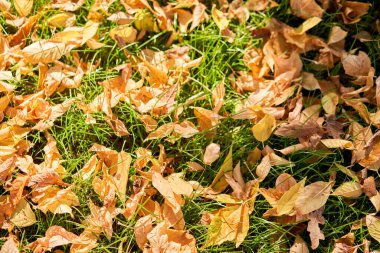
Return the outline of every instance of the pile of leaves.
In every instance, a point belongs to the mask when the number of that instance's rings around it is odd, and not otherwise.
[[[317,249],[323,241],[334,252],[375,252],[372,246],[380,240],[380,200],[378,171],[380,166],[380,79],[376,77],[376,56],[368,56],[366,43],[379,44],[380,20],[368,16],[374,3],[339,0],[291,0],[282,4],[271,0],[221,0],[212,3],[195,0],[181,0],[173,2],[138,0],[54,0],[41,5],[35,0],[0,0],[2,30],[0,34],[0,223],[3,242],[0,252],[30,252],[41,253],[52,250],[82,253],[101,250],[102,239],[112,243],[116,231],[124,226],[130,233],[114,249],[120,252],[204,252],[232,242],[233,246],[247,252],[247,248],[242,247],[257,217],[281,228],[270,235],[272,241],[286,238],[287,242],[276,246],[278,251],[305,252]],[[202,52],[184,42],[193,34],[206,29],[210,23],[217,29],[217,36],[228,46],[240,40],[242,26],[248,33],[249,42],[241,50],[240,59],[243,66],[233,68],[214,84],[203,84],[197,80],[201,64],[209,60]],[[88,152],[92,154],[68,171],[62,151],[68,149],[76,156],[79,151],[71,144],[59,145],[54,137],[58,128],[69,127],[63,118],[73,107],[88,126],[106,125],[107,135],[113,140],[139,144],[111,148],[100,141],[82,140],[92,142]],[[330,221],[324,217],[327,207],[331,211],[341,208],[328,200],[340,199],[342,205],[356,207],[358,199],[365,200],[365,209],[341,238],[323,232],[324,225]],[[342,159],[333,161],[321,169],[328,177],[315,177],[312,168],[305,174],[293,173],[301,166],[293,160],[296,155],[323,154],[307,158],[306,164],[315,164],[329,154],[342,154]],[[232,134],[249,129],[246,133],[251,148],[239,155],[240,144],[233,141],[227,147],[222,125],[232,129]],[[100,92],[95,95],[84,88],[92,74],[103,71],[113,73],[95,84]],[[184,213],[190,205],[207,205],[196,220],[188,220]],[[200,137],[207,147],[201,147],[201,154],[185,147],[187,142]],[[365,18],[370,18],[371,30],[352,33]],[[113,48],[117,59],[112,66],[104,63],[107,53]],[[144,129],[137,131],[125,118],[130,116]],[[45,219],[50,225],[40,233],[37,225]],[[195,86],[209,85],[207,92],[193,92]],[[252,26],[256,15],[266,15],[261,23]],[[329,23],[328,31],[317,31],[322,22]],[[67,224],[55,223],[56,216],[62,216]],[[355,231],[364,231],[362,238],[355,239]],[[353,47],[346,42],[359,41],[361,46]],[[122,105],[128,106],[129,112],[119,111]],[[284,19],[281,13],[286,11],[290,19]],[[177,143],[184,149],[170,148]],[[154,40],[159,40],[156,46],[149,47]],[[258,198],[262,204],[257,208]]]

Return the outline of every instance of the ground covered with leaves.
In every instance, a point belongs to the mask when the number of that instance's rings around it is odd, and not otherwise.
[[[380,192],[380,177],[380,80],[377,76],[380,70],[380,6],[377,1],[363,2],[340,0],[232,0],[205,1],[199,0],[160,1],[140,0],[0,0],[0,240],[1,253],[33,252],[42,253],[47,251],[80,253],[93,252],[300,252],[370,253],[380,249]]]

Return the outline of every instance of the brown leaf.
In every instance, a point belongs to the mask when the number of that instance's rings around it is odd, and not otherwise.
[[[267,156],[264,156],[260,163],[257,167],[256,170],[256,174],[258,177],[258,179],[260,182],[264,180],[267,176],[270,170],[272,165],[270,160],[270,156],[269,155],[265,155]]]
[[[325,182],[320,181],[307,185],[299,195],[295,203],[295,208],[298,214],[307,214],[316,210],[324,206],[330,194],[331,189],[334,183],[335,182]]]
[[[349,55],[345,56],[342,60],[343,67],[345,71],[346,74],[352,76],[357,77],[362,76],[366,76],[370,73],[371,63],[370,59],[366,53],[360,50],[358,55]]]
[[[213,111],[216,113],[218,113],[223,105],[224,103],[225,90],[225,86],[224,82],[220,82],[213,91],[212,94],[212,99],[214,107]]]
[[[32,200],[37,203],[38,203],[37,208],[41,210],[45,213],[49,211],[54,214],[63,213],[67,213],[71,214],[72,210],[71,206],[76,206],[80,205],[78,197],[72,192],[71,187],[64,189],[60,189],[54,186],[50,186],[41,190],[41,192],[33,192]]]
[[[307,245],[305,241],[298,235],[297,235],[294,243],[290,249],[289,253],[309,253],[309,250]]]
[[[220,145],[215,143],[210,143],[206,148],[205,152],[203,156],[203,160],[204,164],[209,165],[210,165],[219,158],[220,154]]]
[[[153,251],[151,252],[163,252],[165,251],[183,253],[196,253],[197,251],[195,239],[192,235],[183,230],[169,229],[169,224],[165,223],[166,222],[161,222],[154,227],[153,230],[149,232],[147,236],[149,243],[150,247]]]
[[[126,193],[128,180],[130,166],[132,159],[131,155],[130,154],[123,151],[122,151],[118,154],[118,158],[116,174],[114,175],[114,179],[116,188],[116,192],[119,196],[122,201],[125,201],[126,197]]]
[[[189,167],[189,171],[192,172],[199,171],[203,171],[204,169],[204,167],[198,163],[196,162],[188,162],[187,164]]]
[[[26,248],[32,249],[34,253],[42,253],[46,251],[50,251],[52,248],[69,244],[74,242],[74,241],[79,237],[74,234],[65,230],[65,229],[59,226],[54,226],[50,227],[46,230],[45,237],[39,238],[35,241],[27,245]]]
[[[367,14],[368,10],[371,5],[370,3],[365,3],[353,1],[344,1],[341,11],[341,13],[343,20],[345,24],[352,24],[356,23],[360,21],[361,16]]]
[[[334,26],[331,30],[327,43],[328,44],[330,45],[341,41],[345,39],[347,35],[348,32],[344,31],[343,29],[338,26]]]
[[[287,191],[293,186],[298,183],[296,181],[291,175],[290,175],[286,173],[283,173],[279,175],[276,180],[276,190],[283,193]]]
[[[200,130],[202,131],[207,130],[218,125],[219,121],[222,117],[220,116],[216,113],[210,110],[205,109],[200,107],[194,107],[194,113],[200,126]]]
[[[314,1],[316,0],[290,0],[290,4],[293,14],[301,18],[306,19],[313,17],[317,17],[321,18],[323,14],[323,9]]]
[[[174,212],[176,213],[180,211],[181,207],[176,198],[175,194],[170,186],[169,182],[159,173],[155,172],[152,172],[152,184],[160,193],[165,199],[171,208],[173,208]]]

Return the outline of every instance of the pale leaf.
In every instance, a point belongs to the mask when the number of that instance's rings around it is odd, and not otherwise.
[[[203,160],[204,164],[209,165],[210,165],[219,158],[220,152],[220,145],[215,143],[210,143],[206,148],[205,152],[203,156]]]
[[[18,227],[25,227],[30,226],[37,222],[36,217],[28,202],[24,199],[21,199],[17,206],[15,211],[11,218],[11,222]]]
[[[28,16],[30,13],[32,9],[33,5],[33,0],[14,0],[14,5],[16,10],[19,14],[21,16]]]
[[[354,149],[353,143],[351,141],[339,139],[322,139],[321,142],[324,145],[328,148],[342,148],[351,150]]]
[[[356,182],[345,182],[336,189],[331,195],[337,196],[341,196],[349,198],[358,198],[362,193],[362,189],[360,184]]]
[[[53,62],[56,60],[60,59],[63,54],[64,56],[65,50],[65,45],[64,43],[56,42],[58,43],[50,42],[45,40],[41,40],[34,43],[24,48],[22,51],[23,54],[28,61],[33,64],[41,63],[45,63],[45,64]]]
[[[296,211],[300,214],[307,214],[316,210],[322,207],[326,202],[330,194],[331,189],[334,182],[325,182],[319,181],[306,186],[303,191],[298,197],[295,204]]]

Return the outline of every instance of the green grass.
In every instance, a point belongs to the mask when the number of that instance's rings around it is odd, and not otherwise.
[[[91,125],[85,123],[86,117],[75,104],[61,117],[57,119],[50,131],[55,139],[68,175],[64,182],[75,183],[74,191],[79,197],[81,206],[74,207],[73,217],[66,215],[43,214],[41,211],[35,210],[38,222],[33,226],[22,229],[14,229],[19,235],[21,244],[25,245],[43,236],[49,226],[59,225],[76,234],[80,234],[84,230],[81,222],[90,212],[87,206],[87,202],[101,203],[91,184],[91,178],[81,182],[75,175],[93,154],[89,150],[93,144],[97,143],[118,151],[123,150],[132,154],[139,147],[145,147],[151,149],[154,155],[158,157],[159,149],[158,144],[163,144],[169,157],[174,157],[173,166],[177,172],[184,171],[187,180],[195,180],[206,186],[212,182],[231,146],[233,147],[233,155],[234,165],[240,160],[247,171],[245,179],[254,179],[256,165],[250,166],[246,163],[247,154],[256,147],[262,148],[266,145],[278,149],[297,143],[295,140],[273,136],[265,143],[257,142],[250,131],[251,123],[247,120],[223,119],[217,127],[217,134],[211,140],[200,134],[188,139],[181,139],[173,144],[163,140],[144,141],[148,133],[138,119],[135,110],[127,103],[121,102],[112,110],[125,124],[131,135],[123,137],[117,137],[105,121],[103,112],[92,115],[97,122]],[[217,26],[212,22],[202,24],[195,31],[183,35],[182,41],[176,44],[191,46],[190,55],[192,59],[202,56],[203,60],[199,66],[190,71],[191,81],[183,85],[177,100],[179,104],[184,103],[186,99],[196,94],[207,94],[207,99],[196,102],[192,105],[210,109],[212,105],[211,92],[218,83],[224,80],[226,84],[225,103],[219,114],[233,113],[236,103],[248,95],[235,93],[229,81],[229,75],[240,70],[247,70],[242,57],[247,47],[262,46],[263,41],[252,37],[249,29],[253,27],[264,27],[272,16],[292,26],[298,26],[302,21],[290,14],[288,1],[280,1],[279,7],[260,13],[250,13],[250,18],[246,24],[241,25],[233,23],[232,27],[237,36],[233,43],[229,43],[221,37]],[[112,68],[128,60],[115,41],[106,34],[117,25],[105,20],[98,31],[101,41],[107,45],[99,50],[92,50],[85,46],[74,50],[87,62],[94,63],[101,59],[99,69],[85,76],[79,88],[56,93],[50,98],[52,103],[59,103],[82,94],[87,104],[104,90],[98,83],[118,74]],[[263,213],[270,207],[261,195],[257,197],[254,211],[250,216],[250,227],[248,235],[240,247],[236,249],[233,243],[225,243],[220,246],[210,247],[199,252],[282,252],[290,247],[294,241],[293,226],[285,226],[262,218]],[[335,150],[330,152],[314,151],[300,151],[286,157],[295,166],[275,166],[260,187],[266,188],[273,187],[276,177],[283,172],[291,174],[298,180],[307,177],[307,183],[318,181],[327,181],[334,163],[348,163],[349,153]],[[332,195],[327,202],[324,216],[327,222],[322,228],[326,238],[314,252],[327,252],[332,250],[334,240],[351,231],[351,226],[367,214],[375,211],[365,195],[352,202]],[[114,221],[114,232],[111,242],[102,234],[98,241],[99,245],[93,252],[117,252],[122,243],[123,252],[140,252],[134,241],[133,228],[135,220],[127,220],[120,215]],[[199,246],[205,244],[207,227],[200,224],[202,212],[220,209],[221,204],[200,198],[188,199],[182,208],[187,230],[194,235]],[[380,35],[375,33],[373,41],[363,43],[350,38],[359,31],[369,29],[379,13],[379,4],[373,1],[373,6],[367,16],[358,24],[345,26],[349,31],[347,49],[358,48],[367,52],[378,74],[380,51]],[[205,147],[212,142],[220,144],[222,153],[221,158],[201,172],[191,172],[187,170],[186,162],[191,161],[201,162]],[[167,34],[150,34],[140,42],[127,46],[129,51],[136,53],[145,48],[162,50]],[[36,145],[29,152],[36,163],[44,161],[43,146],[47,143],[42,132],[31,132],[26,138]],[[325,14],[324,21],[310,31],[312,33],[325,39],[332,26],[338,24],[337,14]],[[15,83],[15,94],[25,94],[37,91],[38,74]],[[58,11],[53,10],[45,10],[46,15],[41,16],[38,23],[42,25],[38,31],[39,38],[50,38],[53,31],[43,22]],[[88,0],[76,13],[78,26],[86,24],[88,10],[94,1]],[[354,231],[358,245],[364,239],[372,240],[374,247],[378,246],[369,236],[366,228]],[[192,108],[186,107],[179,119],[188,119],[196,123]],[[14,32],[1,16],[2,29],[5,34]],[[158,119],[159,126],[174,121],[169,115]],[[125,9],[117,1],[110,8],[109,13]],[[49,1],[35,1],[34,14]],[[351,180],[338,171],[337,184]],[[303,63],[306,70],[312,70],[305,54]],[[343,70],[339,64],[332,72],[339,73]],[[308,234],[305,230],[301,235],[309,243]],[[8,235],[5,230],[0,230],[0,237]],[[69,65],[74,59],[63,57]],[[68,252],[69,247],[57,248]],[[132,167],[131,175],[137,173]],[[319,77],[324,77],[328,73],[322,73]]]

